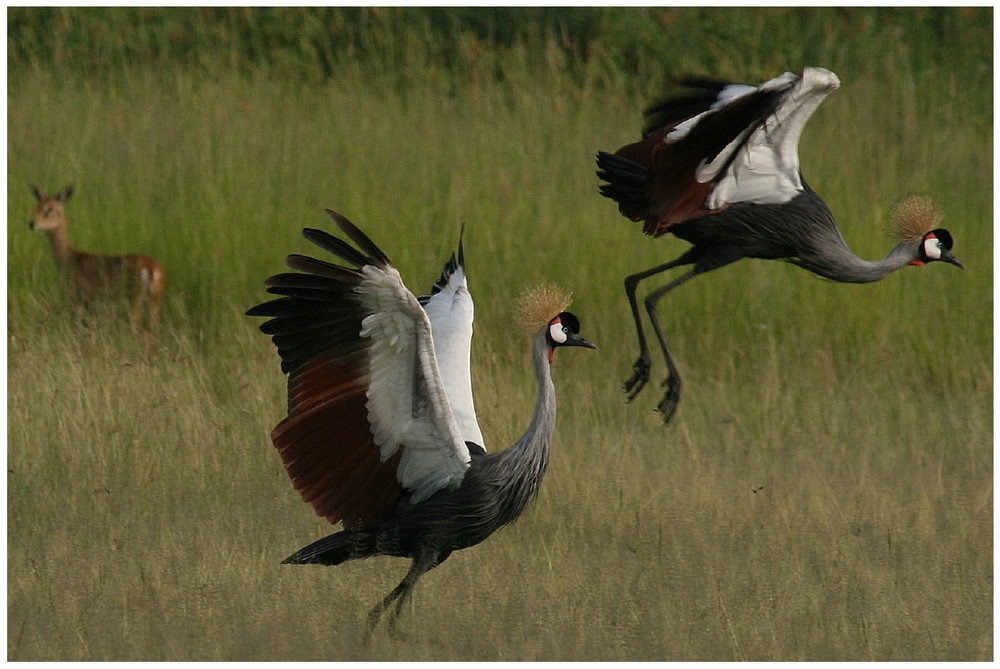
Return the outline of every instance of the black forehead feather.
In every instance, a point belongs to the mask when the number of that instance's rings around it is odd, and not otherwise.
[[[562,312],[555,318],[559,319],[561,323],[567,327],[569,327],[572,332],[578,334],[580,331],[580,321],[575,315],[570,312]]]
[[[952,250],[953,246],[953,238],[951,234],[948,230],[941,228],[932,231],[928,234],[933,234],[942,244],[947,250]]]

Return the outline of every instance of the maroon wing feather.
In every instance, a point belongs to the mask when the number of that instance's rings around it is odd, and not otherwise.
[[[279,423],[272,432],[272,439],[281,456],[288,474],[303,500],[311,504],[317,513],[332,523],[342,521],[346,527],[356,527],[367,523],[392,507],[401,492],[396,476],[399,452],[386,462],[380,462],[378,446],[374,443],[366,416],[366,386],[348,380],[325,398]]]
[[[297,255],[288,256],[288,265],[299,272],[274,275],[267,280],[268,292],[283,296],[250,309],[247,315],[269,317],[260,330],[272,336],[288,378],[288,416],[271,431],[273,442],[296,489],[315,511],[332,523],[343,522],[346,527],[363,526],[393,506],[402,491],[395,475],[400,453],[382,463],[367,418],[368,341],[360,336],[361,324],[367,314],[355,290],[362,279],[360,268],[366,264],[387,267],[390,260],[344,217],[329,212],[342,231],[363,250],[357,250],[347,242],[315,229],[303,231],[307,238],[347,263],[347,267]]]

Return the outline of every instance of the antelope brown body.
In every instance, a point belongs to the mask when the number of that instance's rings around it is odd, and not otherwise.
[[[38,201],[34,217],[29,223],[31,230],[47,232],[50,240],[57,268],[70,300],[78,315],[98,302],[126,298],[135,322],[146,329],[151,345],[155,340],[158,328],[159,312],[165,285],[165,272],[161,264],[150,256],[138,254],[111,256],[78,251],[70,245],[65,207],[73,192],[73,185],[67,186],[56,195],[51,197],[32,184],[31,189]]]

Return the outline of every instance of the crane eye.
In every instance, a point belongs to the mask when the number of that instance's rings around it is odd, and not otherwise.
[[[923,251],[928,260],[938,260],[942,257],[943,249],[943,244],[936,237],[930,236],[923,241]]]
[[[558,319],[550,323],[549,330],[549,335],[553,342],[557,344],[565,344],[568,338],[569,328],[565,326]]]

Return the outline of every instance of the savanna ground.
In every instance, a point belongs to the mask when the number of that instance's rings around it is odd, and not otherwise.
[[[87,10],[8,9],[8,659],[24,660],[989,660],[993,656],[992,328],[992,9],[253,10]],[[311,252],[299,229],[329,226],[325,206],[346,214],[381,244],[416,292],[429,288],[465,222],[468,264],[477,305],[474,369],[481,424],[493,451],[513,442],[526,425],[535,395],[525,339],[509,327],[510,300],[524,285],[548,279],[572,287],[585,334],[602,347],[596,352],[565,351],[555,371],[561,413],[553,460],[539,499],[521,521],[473,549],[461,552],[421,581],[398,638],[378,634],[367,647],[359,641],[364,614],[405,573],[406,562],[384,557],[330,569],[282,566],[280,559],[331,530],[297,498],[269,442],[268,431],[283,416],[284,387],[271,344],[241,312],[265,297],[261,284],[289,252]],[[593,156],[637,138],[642,105],[665,92],[669,77],[686,72],[756,82],[808,65],[828,66],[844,80],[804,132],[801,154],[806,178],[828,201],[856,253],[881,258],[893,243],[885,233],[893,201],[914,192],[939,199],[967,272],[945,265],[903,269],[880,283],[861,286],[825,282],[783,263],[746,261],[693,281],[662,302],[664,321],[688,384],[677,416],[666,428],[654,412],[656,384],[627,405],[620,388],[637,350],[620,279],[680,253],[682,241],[646,238],[597,193]],[[110,317],[82,332],[66,318],[47,242],[24,225],[34,208],[29,181],[51,191],[75,182],[69,213],[73,242],[87,251],[151,253],[167,266],[169,295],[160,347],[148,357],[123,321]]]

